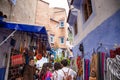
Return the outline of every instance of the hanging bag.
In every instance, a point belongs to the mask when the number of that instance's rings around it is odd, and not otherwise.
[[[53,77],[53,80],[58,80],[58,74],[55,70],[56,76]]]

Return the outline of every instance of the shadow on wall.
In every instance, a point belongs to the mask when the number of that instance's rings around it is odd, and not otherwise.
[[[107,48],[108,50],[109,52],[109,50],[114,48],[114,44],[120,44],[120,35],[119,37],[120,33],[120,10],[118,10],[118,11],[106,20],[100,25],[86,36],[80,43],[83,42],[84,48],[84,52],[87,53],[91,54],[93,51],[93,47],[96,51],[97,47],[98,49],[99,43],[103,43],[103,46]],[[78,45],[77,47],[74,47],[78,49]]]

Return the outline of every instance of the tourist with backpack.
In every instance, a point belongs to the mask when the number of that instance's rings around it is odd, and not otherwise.
[[[54,71],[52,77],[53,75],[52,80],[61,80],[62,76],[59,74],[61,69],[62,69],[62,67],[61,63],[57,62],[55,62],[54,65]]]
[[[75,71],[68,67],[68,63],[67,59],[65,59],[61,61],[61,63],[63,67],[61,70],[60,75],[63,77],[59,80],[75,80],[77,73]]]

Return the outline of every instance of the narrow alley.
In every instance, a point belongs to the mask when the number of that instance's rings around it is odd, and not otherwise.
[[[0,0],[0,65],[0,80],[120,80],[120,22],[120,0]]]

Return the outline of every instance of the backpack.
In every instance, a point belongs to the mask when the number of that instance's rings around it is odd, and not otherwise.
[[[63,80],[72,80],[72,76],[67,74],[69,74],[69,70],[71,69],[68,69],[68,72],[65,72],[62,70],[64,74]]]
[[[53,80],[58,80],[58,74],[55,70],[56,76],[53,77]]]

